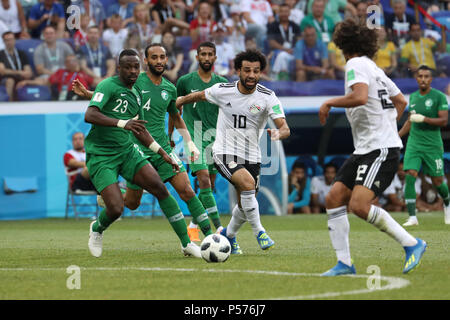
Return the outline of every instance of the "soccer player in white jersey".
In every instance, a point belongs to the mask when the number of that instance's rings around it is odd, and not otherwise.
[[[233,83],[224,83],[216,84],[204,91],[192,93],[177,99],[176,106],[180,107],[185,104],[206,100],[211,103],[219,106],[219,111],[216,132],[216,139],[213,146],[213,156],[216,168],[236,188],[238,203],[233,210],[229,225],[220,232],[229,239],[234,254],[242,253],[235,239],[237,232],[247,220],[250,224],[261,249],[266,250],[273,246],[274,242],[267,234],[260,221],[259,207],[256,197],[259,185],[261,158],[259,143],[269,116],[274,122],[278,129],[266,129],[272,140],[280,140],[289,137],[290,133],[281,104],[274,92],[258,84],[262,72],[267,65],[266,58],[262,53],[256,50],[248,50],[238,54],[233,61],[239,80]]]
[[[319,120],[323,126],[332,107],[346,108],[346,115],[351,127],[355,151],[339,170],[334,183],[326,198],[329,234],[338,259],[337,265],[323,274],[323,276],[333,276],[357,273],[351,260],[349,244],[349,223],[347,215],[347,204],[350,211],[392,237],[404,247],[406,258],[403,273],[407,273],[417,266],[426,248],[426,242],[412,236],[383,209],[371,204],[372,200],[383,192],[390,184],[397,170],[400,156],[400,150],[403,146],[397,130],[397,121],[407,104],[406,100],[398,88],[372,60],[377,50],[377,31],[350,19],[339,24],[333,36],[335,44],[343,51],[346,61],[345,96],[330,99],[324,102],[319,111]]]

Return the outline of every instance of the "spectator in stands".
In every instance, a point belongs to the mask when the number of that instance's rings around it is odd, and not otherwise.
[[[63,6],[54,0],[43,0],[42,3],[38,3],[31,8],[30,11],[28,21],[28,27],[31,33],[31,37],[40,39],[43,32],[45,27],[50,25],[54,27],[56,31],[56,37],[59,39],[64,37],[65,25],[65,12]]]
[[[392,41],[387,41],[387,35],[385,27],[380,27],[382,28],[377,29],[378,33],[378,40],[379,48],[374,58],[374,61],[379,68],[383,69],[387,76],[392,77],[398,76],[396,71],[398,63],[397,58],[397,49],[395,45]]]
[[[15,46],[16,40],[13,32],[10,31],[3,33],[2,38],[5,45],[5,49],[0,51],[0,68],[1,84],[5,85],[10,101],[15,100],[15,88],[17,83],[23,80],[27,80],[32,78],[33,74],[25,52],[18,50]]]
[[[80,29],[76,29],[78,30],[74,33],[73,39],[74,41],[75,51],[79,51],[80,47],[84,45],[86,45],[85,44],[87,40],[87,30],[90,22],[90,18],[88,14],[85,13],[80,15]]]
[[[5,44],[4,46],[3,39],[1,37],[5,32],[10,31],[8,27],[4,22],[0,20],[0,50],[6,49],[5,48]]]
[[[86,166],[86,155],[84,147],[84,134],[80,132],[75,132],[72,137],[72,142],[73,148],[65,153],[63,159],[64,165],[69,174],[73,174],[70,177],[70,186],[73,191],[78,190],[96,190],[92,183]],[[77,172],[75,175],[73,172]]]
[[[387,188],[379,198],[379,204],[386,210],[397,212],[403,212],[407,210],[404,198],[405,178],[406,174],[403,168],[403,159],[399,164],[397,172],[388,188]],[[416,194],[420,196],[421,190],[421,180],[417,178],[415,184]]]
[[[74,54],[74,53],[71,47],[65,42],[57,39],[56,29],[52,25],[48,25],[43,30],[42,35],[43,33],[44,41],[35,49],[34,56],[34,64],[39,78],[44,80],[43,83],[47,83],[47,78],[57,70],[64,67],[66,56]]]
[[[328,51],[329,61],[330,66],[333,70],[335,78],[341,80],[343,80],[345,75],[345,70],[346,60],[341,49],[337,47],[335,43],[333,41],[329,42],[327,47]]]
[[[295,162],[289,175],[289,186],[288,209],[288,214],[299,213],[304,213],[308,214],[312,212],[309,206],[310,200],[310,187],[311,179],[307,176],[306,169],[305,165],[300,162]]]
[[[361,1],[357,3],[356,8],[356,14],[355,18],[361,22],[362,23],[366,22],[367,20],[368,15],[367,13],[368,3],[364,1]]]
[[[327,44],[331,41],[334,30],[334,23],[331,17],[324,14],[325,8],[325,0],[313,0],[312,6],[311,13],[306,16],[302,21],[300,26],[303,33],[308,26],[314,27],[316,31],[318,39]]]
[[[300,27],[293,22],[289,20],[290,14],[290,7],[283,3],[279,8],[278,20],[268,24],[267,31],[267,38],[269,46],[273,53],[272,62],[273,60],[272,66],[273,78],[280,80],[290,80],[290,71],[292,70],[291,65],[295,59],[293,54],[295,45],[301,36],[301,32]]]
[[[247,27],[246,21],[242,18],[241,11],[239,5],[231,5],[230,12],[231,18],[227,19],[225,25],[227,26],[229,35],[228,39],[230,44],[233,46],[235,54],[245,50],[245,43],[246,25]]]
[[[210,4],[206,2],[203,2],[199,5],[197,18],[191,21],[190,26],[190,36],[192,41],[192,45],[191,50],[194,50],[196,53],[196,49],[201,42],[211,41],[212,37],[213,28],[216,24],[212,16],[212,10]]]
[[[7,26],[9,31],[11,31],[15,34],[16,38],[26,39],[30,37],[27,30],[27,25],[25,15],[21,3],[17,0],[2,0],[0,7],[0,18]]]
[[[212,13],[210,4],[206,2],[203,2],[199,5],[197,18],[191,21],[190,26],[190,35],[192,42],[191,49],[189,53],[191,64],[189,71],[190,73],[197,69],[198,63],[196,59],[197,48],[200,43],[212,40],[212,36],[213,28],[216,24],[212,17]]]
[[[23,9],[25,18],[27,18],[32,7],[40,1],[38,0],[19,0]]]
[[[214,72],[230,80],[234,74],[234,61],[235,56],[234,49],[232,45],[226,41],[227,29],[223,23],[220,22],[213,27],[213,41],[216,46],[216,52],[219,52],[221,54],[218,54],[214,66]]]
[[[113,14],[110,18],[110,28],[106,29],[103,33],[103,39],[104,43],[110,50],[111,54],[114,59],[118,56],[123,47],[128,34],[128,28],[122,28],[122,21],[123,23],[122,17],[118,14]]]
[[[172,7],[171,3],[167,0],[157,0],[156,4],[151,8],[151,13],[152,19],[156,24],[156,25],[160,30],[162,35],[166,31],[173,31],[176,35],[175,28],[180,30],[179,34],[184,34],[191,27],[188,23],[180,19],[176,18],[175,13],[175,8]]]
[[[104,22],[107,17],[106,13],[108,8],[105,8],[100,0],[71,0],[71,5],[76,5],[80,8],[80,12],[82,15],[86,14],[89,18],[88,25],[96,25],[99,27],[101,34],[104,30]]]
[[[321,41],[317,39],[316,30],[313,26],[306,26],[303,32],[303,39],[298,41],[294,50],[294,54],[296,61],[296,81],[308,81],[320,79],[333,79],[334,75],[333,68],[329,66],[327,46]]]
[[[146,4],[139,4],[134,7],[133,16],[133,22],[128,28],[129,32],[138,34],[141,45],[144,48],[151,43],[155,35],[160,35],[160,31],[157,27],[155,22],[151,21],[150,17],[150,13]],[[160,39],[154,39],[154,42],[160,42]]]
[[[144,62],[145,54],[145,47],[142,46],[141,40],[138,34],[137,33],[129,32],[124,44],[124,49],[132,49],[136,50],[139,54],[140,60],[141,71],[145,71],[147,70],[147,66]]]
[[[412,24],[416,22],[414,17],[406,13],[406,0],[392,0],[392,4],[393,14],[385,16],[385,24],[388,34],[389,39],[393,41],[401,50],[409,38],[408,32]]]
[[[88,28],[87,37],[87,41],[85,45],[81,47],[80,51],[81,53],[81,69],[87,74],[94,79],[93,85],[95,86],[104,79],[114,75],[116,66],[115,61],[112,56],[109,49],[100,40],[99,28],[96,26],[92,26]]]
[[[324,176],[316,176],[312,178],[311,183],[311,205],[310,203],[312,213],[326,213],[325,198],[331,188],[337,173],[337,166],[333,163],[329,163],[324,166]]]
[[[124,28],[128,26],[129,24],[133,22],[133,12],[135,5],[136,7],[136,2],[134,2],[130,0],[118,0],[118,2],[113,4],[108,7],[107,20],[106,19],[107,27],[111,27],[111,17],[115,14],[117,14],[121,16],[123,21],[122,22],[122,26],[120,27]]]
[[[264,43],[266,39],[267,33],[267,24],[274,22],[274,16],[270,4],[267,0],[247,0],[240,3],[240,4],[243,17],[247,24],[247,28],[246,37],[251,37],[255,38],[257,44],[260,49],[264,48]]]
[[[324,14],[332,19],[334,25],[343,20],[340,11],[347,10],[351,16],[357,16],[357,11],[354,5],[350,2],[346,0],[330,0],[326,2],[324,10]],[[311,13],[314,0],[309,0],[307,8],[308,8],[308,13]]]
[[[213,19],[218,23],[220,22],[224,23],[227,18],[229,18],[229,7],[233,2],[233,0],[223,1],[225,0],[206,0],[210,5],[212,9],[212,13]]]
[[[168,78],[171,82],[176,83],[179,76],[179,73],[183,65],[184,57],[183,49],[176,45],[176,39],[173,33],[169,31],[164,33],[162,39],[162,43],[166,50],[166,53],[168,60],[166,69],[163,75]]]
[[[290,9],[290,13],[289,20],[293,22],[298,26],[300,26],[301,22],[305,16],[305,12],[297,7],[296,6],[298,1],[296,0],[287,0],[284,2]]]
[[[48,80],[50,85],[52,86],[52,91],[53,99],[61,101],[68,100],[76,100],[80,97],[72,92],[72,84],[75,79],[79,80],[86,88],[91,88],[93,83],[93,78],[88,75],[80,70],[80,64],[79,60],[76,55],[70,55],[66,57],[65,64],[65,68],[60,69],[51,75]]]
[[[407,42],[404,46],[401,51],[401,60],[400,60],[404,67],[408,67],[406,71],[407,76],[412,77],[420,65],[425,65],[429,67],[434,70],[436,70],[436,66],[434,58],[433,52],[437,47],[436,43],[431,39],[422,37],[422,31],[420,25],[417,23],[411,23],[410,28],[410,32],[411,40]]]

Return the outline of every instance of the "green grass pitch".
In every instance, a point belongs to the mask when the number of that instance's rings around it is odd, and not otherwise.
[[[217,264],[182,256],[178,240],[165,218],[125,218],[116,222],[105,232],[102,258],[91,257],[87,247],[89,219],[74,220],[50,219],[27,221],[0,221],[0,299],[154,299],[163,300],[206,299],[210,300],[273,299],[450,299],[450,226],[444,224],[443,212],[419,214],[420,225],[409,229],[412,234],[427,241],[428,247],[420,266],[411,274],[403,275],[404,251],[394,240],[362,220],[350,215],[350,242],[352,255],[359,277],[322,278],[317,275],[335,265],[336,261],[327,230],[326,215],[301,215],[282,217],[262,216],[262,221],[269,234],[276,243],[274,248],[266,252],[260,250],[248,224],[243,227],[238,236],[239,243],[244,252],[242,256],[231,256],[225,263]],[[66,269],[72,265],[80,267],[80,289],[68,289],[67,285],[70,275]],[[378,283],[369,268],[379,268],[382,278]],[[397,213],[392,216],[401,223],[405,221],[407,215]],[[228,223],[229,215],[221,217],[224,224]],[[375,290],[368,288],[368,284],[378,285]]]

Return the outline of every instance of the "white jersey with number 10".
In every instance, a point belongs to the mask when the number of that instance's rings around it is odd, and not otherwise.
[[[283,109],[281,104],[274,92],[257,83],[256,90],[251,94],[243,94],[237,89],[238,81],[226,84],[222,83],[216,84],[205,90],[206,99],[210,102],[219,106],[219,111],[216,130],[216,138],[213,147],[213,154],[225,154],[234,155],[251,162],[256,163],[261,163],[261,154],[259,146],[259,140],[264,130],[269,116],[273,119],[281,118],[285,117]]]

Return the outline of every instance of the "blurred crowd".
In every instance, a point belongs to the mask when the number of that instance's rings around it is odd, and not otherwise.
[[[408,11],[407,0],[390,0],[388,13],[380,0],[160,0],[13,0],[1,0],[0,13],[0,67],[1,85],[5,86],[10,100],[17,100],[16,91],[25,86],[49,86],[54,100],[69,100],[78,98],[71,93],[70,88],[73,79],[79,79],[85,86],[93,88],[102,80],[115,74],[117,56],[123,48],[135,48],[144,58],[144,49],[151,42],[162,42],[167,49],[168,65],[164,75],[174,83],[183,74],[196,69],[195,49],[202,41],[213,41],[217,47],[217,58],[215,72],[231,80],[236,79],[232,59],[239,52],[247,48],[259,48],[268,56],[269,65],[262,80],[309,81],[319,79],[343,79],[345,62],[342,52],[332,41],[333,30],[339,22],[347,18],[367,20],[367,7],[376,5],[379,9],[377,17],[380,49],[373,60],[391,77],[410,77],[419,65],[425,64],[434,69],[436,76],[450,77],[450,45],[443,42],[440,34],[426,18],[421,26]],[[450,10],[449,1],[418,1],[429,13]],[[22,50],[17,50],[16,41],[35,43],[34,52],[31,58]]]
[[[336,176],[336,174],[344,159],[337,157],[338,161],[331,160],[323,166],[322,172],[318,174],[312,165],[305,162],[301,158],[295,161],[292,166],[289,178],[288,214],[294,214],[303,213],[307,214],[314,213],[326,213],[325,198],[329,191]],[[373,204],[382,207],[386,210],[392,212],[407,212],[404,194],[405,190],[406,177],[406,173],[403,169],[403,160],[401,160],[396,174],[390,186],[382,194],[373,201]],[[415,183],[416,195],[417,195],[416,204],[418,212],[443,211],[443,201],[436,190],[432,185],[431,177],[419,173]],[[450,174],[450,161],[446,160],[445,169],[444,182],[449,184]]]

